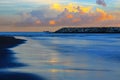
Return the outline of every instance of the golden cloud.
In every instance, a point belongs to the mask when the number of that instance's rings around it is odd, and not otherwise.
[[[73,18],[74,16],[72,14],[68,14],[65,16],[69,19]]]
[[[80,11],[84,13],[88,13],[92,8],[91,6],[88,7],[80,6],[76,4],[70,3],[67,5],[63,5],[56,3],[57,4],[53,4],[50,6],[50,10],[51,9],[62,12],[62,10],[63,12],[65,8],[66,9],[70,12],[79,12]],[[78,8],[79,8],[79,9],[78,10]]]
[[[55,25],[56,23],[56,21],[54,20],[50,20],[49,23],[51,25]]]
[[[95,9],[90,6],[83,6],[75,4],[69,3],[71,4],[66,5],[58,4],[54,4],[49,7],[50,8],[45,9],[42,11],[32,11],[32,13],[27,14],[28,16],[26,17],[26,21],[22,22],[22,24],[27,23],[29,23],[31,26],[32,22],[33,21],[34,21],[33,25],[34,24],[42,26],[82,26],[86,25],[89,26],[101,23],[105,21],[107,21],[114,20],[115,18],[113,14],[108,13],[102,9],[98,8]],[[52,17],[51,15],[56,15]],[[46,16],[47,14],[47,18]]]
[[[105,11],[99,8],[97,8],[96,11],[97,12],[99,13],[99,17],[96,19],[101,21],[102,20],[110,20],[114,19],[114,16],[105,12]]]

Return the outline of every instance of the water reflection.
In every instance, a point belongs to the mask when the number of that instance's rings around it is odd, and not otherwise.
[[[49,63],[54,64],[58,63],[59,61],[60,60],[56,57],[52,57],[49,61]]]
[[[68,69],[63,69],[65,70],[78,71],[103,71],[108,72],[113,70],[103,69],[89,69],[77,68],[70,68]]]
[[[13,71],[30,72],[34,73],[35,74],[41,75],[45,77],[49,80],[76,80],[74,79],[81,80],[119,80],[120,78],[118,75],[120,74],[120,69],[119,71],[120,64],[117,62],[112,58],[108,58],[108,57],[112,56],[118,56],[119,58],[119,49],[118,49],[120,45],[116,43],[119,43],[119,41],[115,39],[111,39],[114,40],[112,41],[109,39],[111,38],[105,37],[98,38],[95,36],[91,38],[90,36],[78,37],[77,38],[71,37],[67,38],[63,37],[46,37],[44,38],[40,37],[30,38],[26,39],[29,41],[27,43],[15,48],[13,51],[21,53],[14,55],[20,60],[18,61],[23,62],[29,64],[29,66],[22,68],[13,69]]]

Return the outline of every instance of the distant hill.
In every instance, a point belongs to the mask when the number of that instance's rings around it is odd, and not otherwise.
[[[57,33],[120,33],[120,27],[94,27],[80,28],[73,28],[65,27],[67,28],[62,28],[54,32]]]

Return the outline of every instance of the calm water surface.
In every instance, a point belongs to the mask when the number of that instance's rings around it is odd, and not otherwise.
[[[17,53],[13,56],[17,58],[16,61],[16,62],[20,62],[27,65],[27,66],[16,68],[10,68],[7,70],[11,71],[15,71],[20,72],[31,73],[40,76],[44,77],[47,80],[120,80],[120,34],[52,34],[50,35],[39,36],[33,37],[19,37],[17,38],[22,38],[27,40],[27,42],[26,43],[11,49],[15,53]]]

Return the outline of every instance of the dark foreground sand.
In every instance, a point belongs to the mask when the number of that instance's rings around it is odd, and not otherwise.
[[[25,42],[25,40],[19,39],[13,38],[15,37],[5,36],[0,36],[0,49],[4,49],[14,47]]]
[[[15,37],[5,36],[0,36],[0,80],[45,80],[45,79],[39,76],[33,75],[35,74],[28,73],[14,72],[13,72],[6,70],[10,68],[21,67],[26,66],[26,64],[24,64],[14,61],[17,59],[13,56],[15,53],[8,49],[16,46],[17,46],[23,43],[25,43],[25,40],[19,39],[13,38]]]

